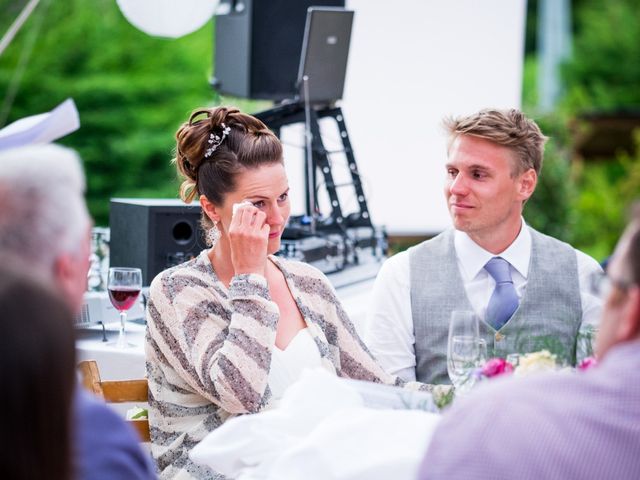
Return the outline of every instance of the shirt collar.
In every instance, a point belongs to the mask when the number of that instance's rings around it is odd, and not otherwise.
[[[518,235],[511,245],[501,253],[495,255],[476,244],[465,232],[455,230],[454,243],[457,257],[462,267],[464,277],[468,281],[476,277],[490,259],[496,256],[500,256],[506,260],[526,279],[528,275],[528,270],[531,251],[531,234],[525,222],[522,218],[522,226]]]

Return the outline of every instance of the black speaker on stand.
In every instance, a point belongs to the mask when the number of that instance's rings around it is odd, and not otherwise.
[[[228,14],[215,16],[215,40],[214,77],[210,83],[221,93],[240,97],[256,99],[281,100],[294,97],[298,92],[296,84],[307,12],[309,6],[345,7],[345,0],[226,0]]]
[[[196,203],[188,205],[179,200],[161,199],[117,199],[111,199],[110,208],[110,266],[118,267],[137,267],[142,269],[143,285],[147,286],[156,275],[166,268],[182,263],[198,255],[206,246],[200,225],[201,207]]]

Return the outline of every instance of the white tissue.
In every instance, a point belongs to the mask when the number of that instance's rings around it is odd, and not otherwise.
[[[232,209],[232,217],[235,216],[236,213],[240,206],[244,205],[246,204],[251,205],[253,204],[249,201],[245,200],[246,201],[241,201],[243,202],[233,204]]]

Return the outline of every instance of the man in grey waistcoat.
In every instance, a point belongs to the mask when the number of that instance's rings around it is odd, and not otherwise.
[[[449,134],[445,194],[453,226],[436,236],[388,259],[381,268],[375,283],[368,315],[365,342],[382,366],[405,379],[435,384],[449,383],[446,365],[448,329],[451,313],[456,310],[474,311],[480,319],[480,334],[486,341],[490,356],[504,357],[510,353],[524,353],[546,349],[557,355],[559,362],[574,365],[587,351],[582,349],[599,319],[601,300],[591,293],[589,282],[594,272],[602,272],[595,260],[567,244],[543,234],[527,226],[522,216],[524,204],[534,192],[542,165],[545,137],[535,122],[527,118],[519,111],[486,109],[469,116],[444,120]]]

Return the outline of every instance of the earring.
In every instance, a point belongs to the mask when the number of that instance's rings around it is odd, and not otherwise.
[[[219,229],[217,226],[218,221],[213,221],[213,225],[207,232],[205,236],[206,238],[206,242],[209,247],[214,248],[216,244],[220,238],[221,234]]]

